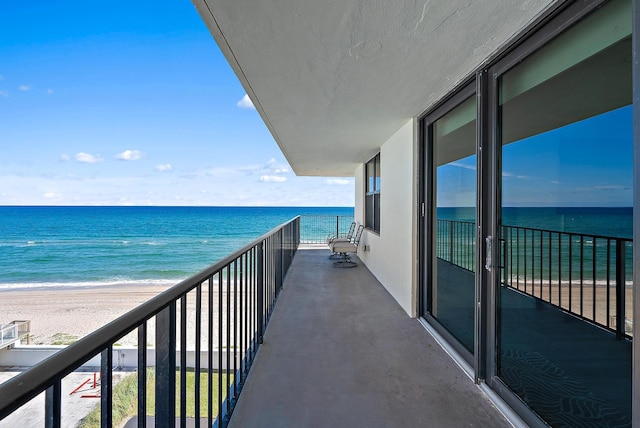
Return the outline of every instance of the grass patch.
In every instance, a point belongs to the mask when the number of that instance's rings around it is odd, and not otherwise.
[[[119,426],[137,414],[137,372],[129,375],[113,387],[113,426]],[[150,367],[147,371],[146,382],[147,398],[146,415],[155,415],[155,369]],[[195,373],[193,369],[189,369],[186,374],[187,386],[187,409],[186,413],[187,417],[195,417]],[[209,405],[208,400],[208,389],[209,375],[205,372],[200,375],[200,417],[207,418]],[[79,428],[95,428],[100,427],[100,406],[99,404],[79,423]],[[218,373],[211,373],[213,399],[212,412],[214,419],[218,411]],[[177,369],[176,374],[176,416],[180,415],[180,373]],[[228,375],[222,374],[223,388],[226,384]],[[229,375],[229,382],[232,382],[233,377]]]
[[[76,336],[64,333],[57,333],[52,336],[53,340],[51,344],[54,345],[70,345],[74,343],[78,340],[78,336]]]
[[[127,376],[114,386],[113,391],[112,410],[113,425],[117,427],[121,425],[132,416],[136,414],[137,408],[137,372]],[[79,423],[78,428],[96,428],[100,427],[101,409],[99,404]],[[149,373],[147,376],[147,384],[149,381]]]
[[[187,417],[195,417],[195,371],[189,368],[186,373],[186,394],[187,404],[186,411]],[[200,416],[205,418],[208,414],[208,380],[209,378],[208,373],[201,373],[200,380]],[[155,376],[151,376],[148,380],[147,387],[147,415],[153,415],[155,412]],[[212,375],[212,389],[213,401],[212,414],[217,416],[218,408],[218,380],[219,374],[214,372]],[[180,415],[180,395],[179,391],[180,385],[180,373],[178,369],[176,372],[176,415]],[[222,373],[223,391],[227,380],[227,375]],[[233,377],[229,376],[229,382],[232,382]]]

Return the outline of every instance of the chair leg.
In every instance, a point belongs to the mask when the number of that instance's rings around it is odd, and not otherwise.
[[[356,267],[357,265],[358,264],[352,261],[350,256],[346,253],[340,253],[342,259],[333,263],[333,266],[339,268],[349,268]]]

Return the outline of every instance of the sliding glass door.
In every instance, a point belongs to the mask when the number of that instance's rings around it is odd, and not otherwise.
[[[595,1],[564,4],[518,44],[475,75],[475,79],[420,119],[422,176],[421,291],[421,315],[472,368],[477,382],[486,382],[531,425],[572,426],[632,426],[633,297],[633,164],[634,152],[632,92],[632,0]]]
[[[516,65],[499,74],[494,83],[498,93],[498,127],[500,171],[496,173],[501,191],[497,216],[501,270],[497,288],[497,332],[496,349],[498,379],[551,426],[626,426],[631,424],[631,344],[632,308],[631,263],[633,179],[631,1],[612,1],[528,55]]]
[[[476,99],[473,88],[469,87],[459,98],[453,100],[441,110],[430,116],[427,128],[428,139],[426,147],[428,152],[429,172],[426,184],[429,188],[429,226],[433,232],[429,241],[428,262],[430,267],[426,283],[426,315],[435,320],[442,333],[451,337],[462,354],[469,360],[474,350],[476,270],[476,183],[477,179],[476,132]]]

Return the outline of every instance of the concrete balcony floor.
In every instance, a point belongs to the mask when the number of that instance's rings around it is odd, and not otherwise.
[[[310,427],[339,426],[362,427],[422,426],[435,427],[507,427],[511,425],[486,396],[445,352],[416,319],[410,318],[363,264],[351,269],[334,269],[328,250],[303,248],[297,252],[264,337],[264,342],[258,353],[230,422],[230,427]]]

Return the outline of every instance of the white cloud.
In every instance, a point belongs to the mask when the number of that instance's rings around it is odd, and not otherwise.
[[[64,161],[68,161],[70,160],[70,156],[67,154],[63,154],[60,156],[60,160]]]
[[[46,90],[47,94],[51,95],[55,92],[51,89],[48,89]]]
[[[215,170],[218,171],[231,171],[241,173],[245,173],[249,175],[263,175],[286,174],[290,172],[289,166],[284,164],[280,164],[272,157],[265,165],[259,166],[256,165],[244,166],[233,168],[212,168],[211,171]]]
[[[287,179],[286,177],[269,175],[262,175],[259,180],[260,182],[264,182],[281,183],[286,181]]]
[[[75,156],[76,161],[83,163],[87,163],[91,164],[100,162],[104,159],[99,155],[95,156],[87,153],[82,152],[78,152]]]
[[[21,91],[28,91],[32,88],[28,85],[21,85],[17,88]]]
[[[172,169],[172,168],[171,164],[159,164],[155,167],[155,171],[160,172],[171,171]]]
[[[0,90],[0,96],[7,97],[9,96],[8,92]]]
[[[255,107],[252,101],[247,94],[245,94],[242,99],[237,102],[237,107],[244,109],[255,109]]]
[[[276,160],[272,157],[263,168],[263,170],[274,174],[284,174],[289,173],[289,169],[286,165],[280,164],[278,164]]]
[[[351,184],[350,180],[345,179],[333,178],[329,178],[325,180],[325,183],[329,185],[347,185]]]
[[[457,162],[453,162],[449,164],[449,165],[458,167],[475,171],[476,170],[476,166],[474,165],[469,165]]]
[[[259,182],[260,174],[249,176],[238,173],[228,182],[220,181],[213,185],[210,177],[202,174],[192,179],[174,173],[180,169],[176,167],[171,173],[155,173],[153,179],[137,174],[108,176],[106,170],[100,174],[83,172],[78,175],[63,174],[50,176],[8,173],[0,168],[0,205],[118,205],[122,204],[149,205],[177,205],[210,206],[214,205],[243,206],[353,206],[355,198],[352,186],[326,186],[325,181],[328,177],[304,177],[286,176],[286,182]],[[44,192],[61,194],[60,196],[47,198],[43,196]],[[75,162],[73,153],[70,158]],[[203,188],[209,192],[200,192]],[[151,164],[151,170],[156,164]],[[179,199],[173,195],[180,195]]]
[[[593,186],[594,191],[595,190],[606,190],[604,191],[613,190],[630,190],[630,186],[614,185],[600,185],[598,186]]]
[[[140,151],[136,150],[126,150],[116,155],[116,159],[127,161],[137,160],[141,159],[143,154]]]
[[[502,176],[504,178],[509,178],[524,179],[528,179],[531,177],[521,175],[517,175],[513,173],[509,172],[503,171]]]
[[[43,194],[43,197],[49,199],[56,199],[62,197],[60,196],[64,196],[60,193],[52,192],[48,192]]]

